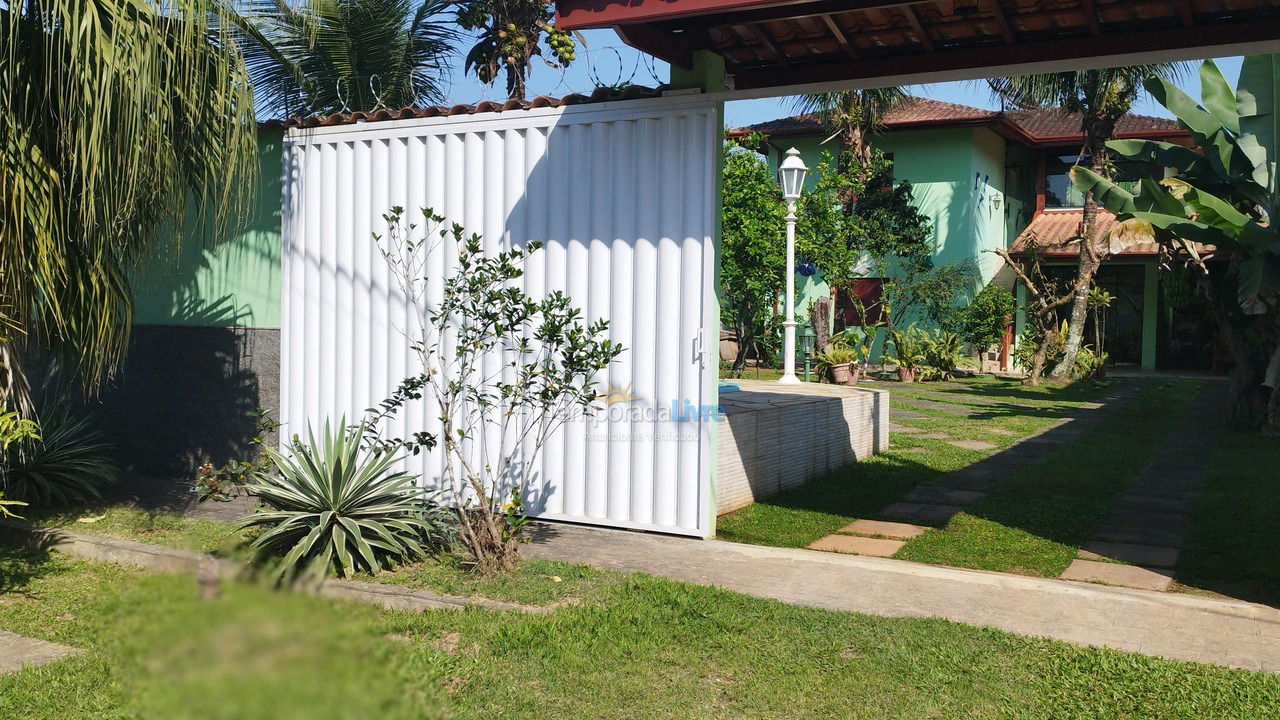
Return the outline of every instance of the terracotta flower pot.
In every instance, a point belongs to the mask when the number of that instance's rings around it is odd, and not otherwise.
[[[851,363],[844,363],[831,366],[831,370],[833,381],[838,384],[843,384],[847,385],[856,382]]]
[[[914,368],[899,367],[897,370],[900,382],[907,383],[914,383],[916,374]]]

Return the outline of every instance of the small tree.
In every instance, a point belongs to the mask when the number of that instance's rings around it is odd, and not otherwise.
[[[748,353],[754,349],[759,355],[759,338],[785,280],[785,240],[782,229],[785,210],[780,189],[763,157],[749,149],[753,138],[739,142],[726,142],[723,175],[723,188],[721,276],[722,321],[735,330],[738,348],[732,367],[734,374],[740,373],[745,365]]]
[[[445,481],[457,514],[459,541],[482,573],[509,569],[515,561],[523,527],[525,495],[543,446],[560,426],[590,410],[597,395],[595,376],[622,352],[622,346],[601,337],[608,329],[608,321],[585,322],[564,294],[555,290],[542,299],[531,298],[517,286],[524,261],[541,247],[537,242],[487,255],[479,235],[466,236],[463,228],[424,208],[422,212],[431,231],[415,238],[417,224],[405,222],[403,207],[386,214],[387,235],[373,235],[410,307],[420,308],[421,324],[403,329],[420,367],[401,382],[389,398],[370,411],[372,423],[381,425],[409,402],[424,398],[434,405],[441,429],[438,437],[424,430],[405,438],[383,438],[380,430],[369,441],[384,448],[403,448],[415,453],[440,443],[445,459]],[[444,252],[442,242],[457,246],[456,272],[444,280],[441,301],[428,302],[428,260],[433,252]]]
[[[1036,344],[1027,373],[1026,385],[1039,386],[1046,364],[1064,340],[1058,320],[1058,309],[1072,302],[1074,295],[1072,287],[1058,283],[1043,272],[1040,255],[1032,241],[1026,266],[1015,260],[1006,249],[989,250],[1003,259],[1026,288],[1029,298],[1027,318],[1031,325],[1032,336]]]
[[[979,355],[993,344],[1000,342],[1010,319],[1015,310],[1016,300],[1008,290],[990,282],[977,294],[970,303],[955,314],[952,330],[972,346]]]
[[[523,100],[534,56],[545,57],[543,46],[544,42],[553,60],[545,61],[553,67],[564,67],[576,60],[576,45],[570,33],[557,29],[552,24],[555,14],[551,0],[463,0],[458,11],[458,23],[464,29],[478,32],[477,40],[465,58],[465,69],[473,73],[485,84],[493,84],[500,73],[505,73],[507,94],[511,98]]]

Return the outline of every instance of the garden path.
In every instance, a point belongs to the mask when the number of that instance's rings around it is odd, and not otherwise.
[[[1193,407],[1177,430],[1171,434],[1157,452],[1155,458],[1123,493],[1117,496],[1111,513],[1097,529],[1093,540],[1082,547],[1078,558],[1061,574],[1062,578],[1157,590],[1170,588],[1189,522],[1188,511],[1199,493],[1214,450],[1226,430],[1228,394],[1207,383],[1196,397]]]
[[[539,523],[525,555],[567,562],[584,562],[602,568],[646,573],[801,605],[887,616],[939,617],[963,623],[1170,658],[1280,673],[1280,610],[1243,602],[929,565],[898,560],[572,526]]]
[[[45,664],[78,654],[80,650],[68,646],[27,637],[2,630],[0,630],[0,676],[16,672],[25,667]]]
[[[1089,403],[1067,417],[1058,418],[1039,431],[1019,440],[1010,447],[962,469],[936,479],[930,485],[918,485],[898,501],[889,504],[872,519],[860,519],[810,544],[809,549],[886,557],[893,555],[911,538],[922,534],[927,526],[941,526],[965,508],[984,499],[999,477],[1018,472],[1038,462],[1047,450],[1075,439],[1103,420],[1134,395],[1135,386],[1131,383],[1114,387],[1100,403]],[[976,410],[953,402],[972,402],[980,406],[1024,408],[1013,404],[984,398],[913,388],[913,393],[936,396],[938,400],[894,396],[893,402],[929,409],[960,408],[963,412],[942,410],[952,414],[972,415]],[[965,449],[986,450],[995,446],[981,440],[952,440],[942,434],[917,434],[916,437],[933,437]],[[891,407],[891,418],[902,417],[902,411]],[[916,429],[898,425],[898,431],[910,432]]]

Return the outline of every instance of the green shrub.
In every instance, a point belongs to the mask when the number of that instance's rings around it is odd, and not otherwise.
[[[889,340],[893,347],[893,351],[886,354],[885,361],[913,371],[926,365],[928,361],[929,337],[927,333],[913,323],[905,328],[895,328],[890,331]]]
[[[396,453],[362,448],[361,441],[367,430],[366,425],[348,426],[343,419],[335,429],[326,423],[319,441],[310,429],[305,444],[295,436],[289,456],[266,449],[274,471],[260,472],[256,483],[247,488],[271,508],[240,519],[240,527],[264,529],[250,544],[260,557],[284,556],[279,568],[281,576],[295,575],[304,570],[327,574],[330,570],[347,577],[360,570],[373,572],[447,548],[454,538],[446,511],[426,498],[425,491],[411,475],[393,468],[399,457]]]
[[[935,371],[938,379],[951,379],[962,358],[962,347],[963,343],[959,335],[939,330],[934,330],[925,334],[925,353],[927,366]],[[931,376],[924,379],[933,379]]]
[[[100,486],[116,481],[119,470],[112,456],[112,447],[102,432],[93,427],[91,415],[59,401],[51,404],[51,410],[37,412],[40,430],[38,436],[28,436],[9,445],[4,451],[2,474],[3,491],[10,499],[22,501],[32,505],[55,505],[100,498]]]

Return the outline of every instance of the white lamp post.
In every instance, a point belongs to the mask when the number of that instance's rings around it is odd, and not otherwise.
[[[783,375],[777,382],[784,384],[797,384],[801,382],[795,373],[796,332],[794,286],[795,264],[795,227],[796,219],[795,208],[803,187],[807,169],[801,158],[798,150],[793,147],[787,151],[785,158],[779,167],[778,172],[784,199],[787,203],[786,228],[786,286],[784,316],[784,364]]]

